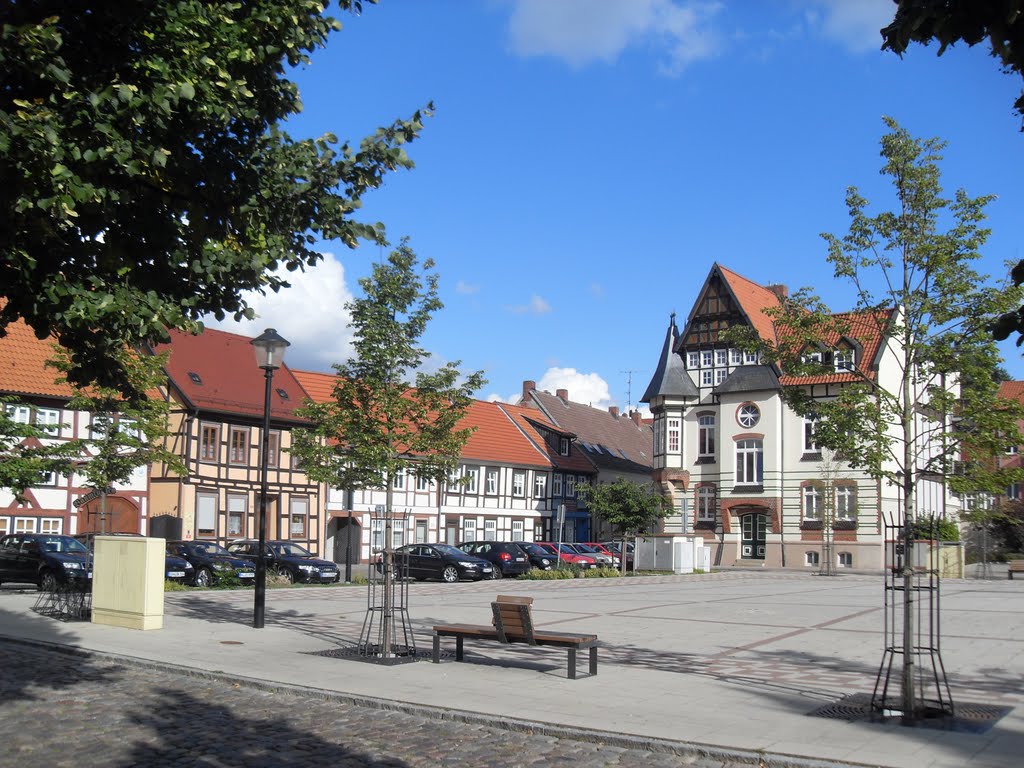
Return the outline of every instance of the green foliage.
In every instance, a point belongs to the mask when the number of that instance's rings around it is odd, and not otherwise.
[[[912,41],[927,45],[933,40],[939,43],[938,55],[942,55],[946,48],[958,42],[963,42],[970,46],[985,42],[990,46],[992,56],[999,59],[1005,72],[1021,74],[1024,70],[1024,51],[1021,44],[1024,37],[1024,4],[1019,0],[893,0],[898,7],[893,22],[881,30],[884,41],[881,49],[888,49],[902,56]],[[1024,93],[1013,104],[1018,113],[1024,116]]]
[[[617,578],[621,575],[618,569],[607,567],[601,567],[593,569],[584,569],[580,575],[582,578]]]
[[[846,197],[851,223],[845,237],[823,234],[836,277],[849,281],[857,298],[854,312],[833,316],[809,289],[802,289],[770,312],[778,329],[777,340],[746,340],[761,344],[763,353],[787,374],[798,376],[827,372],[825,365],[806,358],[808,345],[828,346],[840,336],[880,335],[891,342],[893,376],[884,381],[872,376],[872,360],[863,360],[850,372],[855,380],[842,386],[832,399],[815,398],[809,388],[798,383],[783,388],[786,401],[798,414],[815,418],[814,440],[835,452],[839,460],[903,487],[905,510],[912,519],[914,485],[920,472],[947,476],[954,492],[996,491],[1016,480],[1021,471],[1000,469],[994,459],[1006,445],[1022,441],[1016,422],[1024,416],[1020,405],[998,399],[997,370],[1001,359],[987,329],[992,317],[1020,299],[1016,293],[999,291],[973,268],[990,232],[983,225],[988,197],[972,198],[959,189],[952,200],[943,197],[939,165],[943,141],[915,139],[892,119],[885,118],[890,131],[881,139],[882,173],[892,179],[896,209],[870,214],[867,201],[851,186]],[[924,437],[914,424],[928,418],[929,430]]]
[[[79,456],[82,446],[81,441],[58,441],[48,436],[44,430],[33,424],[16,423],[7,410],[20,403],[15,399],[0,397],[0,487],[12,491],[20,502],[24,500],[23,491],[39,484],[41,477],[50,473],[67,474],[72,471],[72,462]]]
[[[576,578],[578,574],[578,569],[572,566],[548,570],[534,568],[523,574],[518,577],[525,580],[559,580]],[[567,566],[569,564],[562,564]]]
[[[183,583],[169,580],[165,580],[164,587],[164,592],[178,592],[189,591],[189,587]]]
[[[319,240],[337,240],[351,248],[361,239],[384,242],[383,226],[353,219],[366,192],[379,186],[388,171],[413,166],[403,146],[417,138],[432,107],[376,131],[353,147],[330,134],[314,139],[293,139],[283,130],[287,120],[302,110],[298,89],[288,76],[292,67],[309,65],[311,56],[341,24],[325,14],[323,0],[135,0],[127,4],[0,0],[0,179],[0,314],[0,329],[22,317],[42,339],[51,333],[75,355],[67,378],[80,386],[93,382],[131,394],[119,352],[147,340],[166,341],[168,327],[197,331],[202,315],[253,317],[242,294],[280,290],[288,272],[314,266],[322,257],[314,247]],[[341,10],[361,10],[358,0],[338,0]]]
[[[312,428],[295,430],[293,451],[313,478],[337,488],[391,487],[393,478],[402,470],[443,483],[456,467],[462,448],[473,430],[458,426],[472,402],[472,393],[485,384],[481,371],[465,376],[458,371],[459,361],[449,362],[430,374],[418,370],[431,355],[418,345],[433,313],[443,306],[437,295],[438,277],[429,258],[420,268],[416,255],[404,241],[383,263],[375,264],[372,276],[359,281],[365,296],[346,305],[352,316],[354,357],[346,363],[333,366],[338,373],[332,402],[308,404],[297,412],[314,423]],[[415,384],[411,387],[407,378],[415,371]]]
[[[932,515],[918,518],[914,523],[914,538],[922,540],[955,541],[960,541],[960,531],[958,525],[952,521],[938,518]]]
[[[660,520],[672,513],[673,509],[670,500],[664,497],[650,484],[642,484],[621,478],[613,483],[604,483],[578,487],[578,493],[583,497],[590,512],[611,525],[623,536],[643,533]]]

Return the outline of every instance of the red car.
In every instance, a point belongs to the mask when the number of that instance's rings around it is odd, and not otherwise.
[[[559,544],[548,542],[535,542],[541,547],[548,551],[553,555],[558,555],[562,561],[580,566],[586,568],[597,568],[598,564],[595,558],[575,552],[564,542],[559,550]]]

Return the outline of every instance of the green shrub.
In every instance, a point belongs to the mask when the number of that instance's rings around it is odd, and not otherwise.
[[[164,591],[167,592],[172,592],[187,591],[188,587],[184,583],[169,580],[165,580]]]
[[[959,525],[949,520],[938,519],[934,516],[925,516],[917,519],[914,523],[914,535],[915,539],[929,540],[935,538],[940,541],[960,541]]]
[[[600,567],[595,569],[588,569],[579,574],[582,578],[616,578],[621,575],[617,569],[609,567]]]
[[[574,578],[577,574],[569,567],[549,570],[543,570],[534,568],[520,576],[521,579],[532,580],[556,580]]]

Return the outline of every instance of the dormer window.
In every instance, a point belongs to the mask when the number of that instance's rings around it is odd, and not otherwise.
[[[198,385],[202,385],[202,380],[199,374],[193,371],[189,371],[188,375],[193,384]]]
[[[833,356],[834,369],[837,371],[850,371],[854,370],[855,364],[855,354],[853,349],[847,348],[842,348],[834,351]]]
[[[563,456],[569,456],[570,452],[570,442],[569,438],[565,437],[559,437],[559,454]]]
[[[277,393],[282,400],[289,400],[290,396],[286,390],[282,388],[276,388]]]

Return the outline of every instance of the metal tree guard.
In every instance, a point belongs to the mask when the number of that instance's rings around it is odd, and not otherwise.
[[[403,532],[407,529],[408,511],[397,512],[388,505],[377,505],[371,519],[371,531],[382,529],[384,534],[383,547],[372,553],[368,576],[368,603],[357,650],[359,655],[380,663],[397,663],[415,658],[415,642],[407,607],[409,591],[408,556],[396,555],[393,545],[393,529],[398,524]]]
[[[872,710],[883,717],[901,715],[904,723],[909,724],[923,718],[954,716],[954,706],[941,657],[940,638],[940,585],[937,523],[932,519],[929,540],[916,539],[912,526],[897,524],[895,515],[889,515],[884,525],[886,550],[885,587],[885,652],[878,673],[871,703]],[[912,711],[907,711],[905,690],[909,684],[916,693],[912,700]]]

